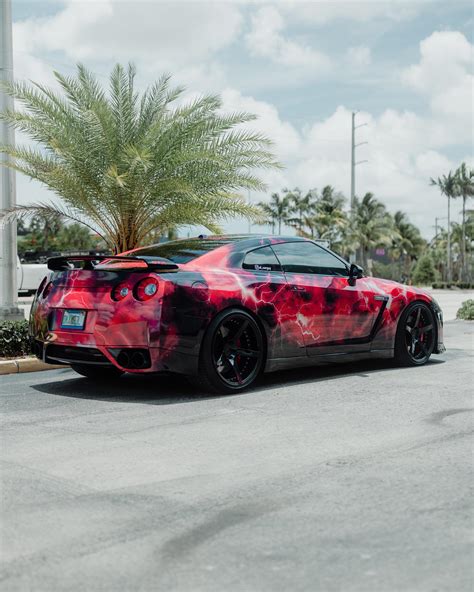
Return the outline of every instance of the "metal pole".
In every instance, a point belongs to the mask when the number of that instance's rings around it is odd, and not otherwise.
[[[16,221],[0,228],[1,247],[0,268],[0,320],[19,320],[24,318],[23,310],[17,306],[17,252]],[[0,0],[0,26],[1,30],[0,49],[0,78],[1,82],[13,80],[12,37],[12,23],[11,0]],[[3,153],[0,157],[0,210],[13,208],[16,203],[14,171],[3,165],[9,158]],[[13,128],[0,120],[0,145],[14,145],[14,135]],[[0,112],[9,109],[13,109],[13,99],[0,89]]]
[[[354,210],[355,202],[354,204],[355,196],[355,118],[356,112],[352,112],[351,117],[352,117],[351,130],[351,177],[350,198],[351,218],[354,214]]]

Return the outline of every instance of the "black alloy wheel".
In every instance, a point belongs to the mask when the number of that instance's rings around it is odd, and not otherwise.
[[[264,345],[262,333],[256,320],[248,312],[237,309],[230,309],[217,316],[211,324],[204,338],[201,354],[200,377],[202,385],[209,390],[226,393],[233,392],[238,392],[250,386],[257,378],[263,366],[264,356]]]
[[[397,336],[395,350],[395,356],[398,361],[404,365],[415,366],[426,364],[434,350],[436,334],[434,315],[429,306],[421,302],[415,302],[402,314],[397,332]]]

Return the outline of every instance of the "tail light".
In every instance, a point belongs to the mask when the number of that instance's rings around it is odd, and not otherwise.
[[[43,291],[43,298],[46,298],[50,292],[52,288],[53,285],[51,281],[47,283]]]
[[[146,301],[150,299],[155,296],[158,291],[158,287],[159,285],[158,280],[152,277],[149,277],[137,283],[134,289],[134,294],[136,298],[141,301]]]
[[[47,277],[44,277],[39,286],[36,293],[37,296],[41,296],[40,295],[44,288],[47,281]]]
[[[129,289],[128,285],[124,283],[121,283],[114,287],[112,291],[111,296],[114,301],[120,301],[124,299],[128,294],[130,290]]]

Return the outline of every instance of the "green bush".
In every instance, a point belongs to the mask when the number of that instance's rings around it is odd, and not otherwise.
[[[456,314],[456,318],[467,320],[474,320],[474,299],[471,299],[464,301],[459,309]]]
[[[431,257],[429,254],[424,254],[418,261],[414,269],[413,274],[413,284],[418,285],[425,286],[430,285],[438,279],[437,275],[438,275]]]
[[[401,276],[403,275],[398,264],[394,263],[383,263],[379,261],[374,261],[372,267],[372,276],[384,279],[397,281],[401,281]]]
[[[464,289],[474,289],[474,285],[473,283],[465,282],[437,282],[437,281],[432,283],[432,288],[435,289],[449,289],[453,288]]]
[[[31,342],[28,332],[28,321],[24,320],[25,321],[4,321],[0,322],[0,357],[11,357],[28,355],[32,353]]]

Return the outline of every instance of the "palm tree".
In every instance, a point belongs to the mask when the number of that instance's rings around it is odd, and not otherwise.
[[[143,243],[152,231],[188,225],[201,225],[218,232],[220,220],[238,216],[254,217],[258,212],[237,194],[239,190],[262,190],[264,185],[254,172],[258,168],[279,167],[270,151],[271,143],[264,135],[243,129],[240,125],[256,119],[253,115],[242,112],[222,114],[220,97],[207,95],[176,107],[175,102],[183,93],[183,88],[170,88],[170,76],[163,76],[140,96],[134,86],[135,68],[116,65],[111,72],[109,92],[104,90],[90,71],[80,64],[75,77],[54,73],[62,92],[56,92],[37,83],[8,83],[4,88],[25,110],[16,112],[10,110],[2,114],[3,119],[39,144],[39,148],[2,146],[0,150],[9,156],[9,166],[46,186],[62,199],[62,203],[41,203],[2,212],[4,221],[37,213],[83,223],[101,236],[109,247],[116,252],[125,251]]]
[[[291,191],[287,189],[282,190],[290,203],[290,214],[296,215],[296,217],[290,217],[287,221],[288,224],[297,228],[297,234],[302,235],[304,234],[303,228],[305,223],[305,218],[309,218],[314,211],[317,198],[317,193],[315,189],[309,190],[304,196],[298,187]]]
[[[258,223],[265,225],[271,225],[273,234],[275,231],[275,226],[278,225],[278,234],[281,234],[281,229],[282,223],[287,222],[290,210],[290,199],[286,196],[280,197],[279,193],[272,193],[269,202],[261,202],[257,204],[261,209],[263,211],[264,217],[263,221]]]
[[[348,216],[344,210],[345,198],[343,194],[335,191],[334,187],[327,185],[322,190],[321,195],[316,203],[314,220],[319,239],[320,238],[328,240],[332,248],[335,248],[337,242],[344,234],[349,224]]]
[[[463,201],[462,210],[461,243],[461,274],[462,280],[466,280],[468,275],[467,270],[470,266],[467,269],[466,260],[466,206],[467,198],[474,196],[474,170],[467,167],[465,163],[463,162],[455,173],[458,192],[462,197]]]
[[[444,175],[436,180],[432,178],[430,180],[430,184],[439,188],[442,194],[448,198],[447,227],[447,281],[451,283],[452,277],[451,250],[451,233],[450,210],[450,200],[458,195],[458,189],[456,176],[449,171],[448,175]]]
[[[308,226],[309,234],[302,230],[301,234],[328,240],[333,248],[343,238],[348,227],[349,222],[348,217],[344,209],[345,198],[342,193],[338,192],[331,186],[327,185],[322,190],[321,195],[316,197],[311,203],[311,208],[307,214],[303,217],[304,226]]]
[[[386,246],[390,245],[394,233],[393,228],[393,223],[391,217],[387,212],[384,205],[374,197],[373,193],[366,193],[362,199],[355,198],[354,218],[352,223],[353,227],[354,239],[360,250],[363,266],[367,268],[368,262],[368,256],[371,249],[381,246]]]
[[[401,271],[403,268],[403,274],[409,278],[413,259],[417,258],[421,255],[423,247],[425,243],[417,227],[410,223],[405,212],[397,211],[393,217],[393,229],[394,231],[390,251],[393,259],[397,259],[400,263],[400,275],[402,275]]]

